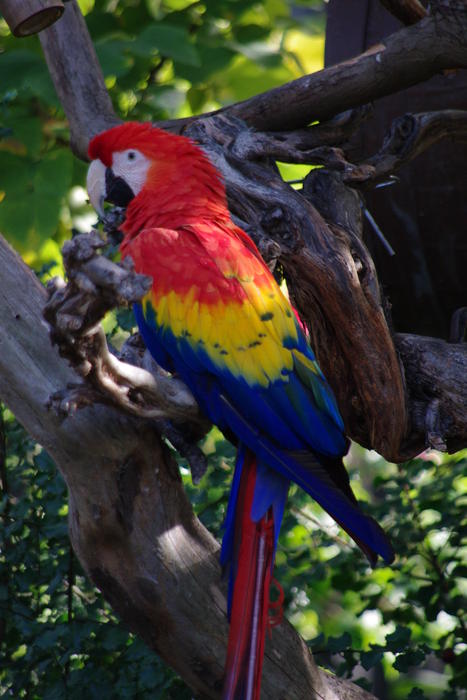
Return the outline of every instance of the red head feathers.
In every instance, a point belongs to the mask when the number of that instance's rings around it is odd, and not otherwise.
[[[150,123],[129,122],[112,128],[94,137],[89,144],[88,153],[90,160],[100,159],[106,166],[111,166],[113,153],[135,148],[149,158],[154,159],[160,159],[161,155],[170,154],[173,158],[173,155],[190,154],[198,158],[203,156],[202,152],[191,139],[185,137],[172,134],[155,127]]]
[[[198,217],[209,210],[217,216],[228,217],[225,190],[219,173],[201,148],[187,137],[171,134],[146,123],[129,122],[115,127],[94,137],[89,144],[88,155],[93,162],[89,171],[88,188],[93,205],[98,209],[104,199],[120,203],[109,197],[108,187],[103,189],[102,180],[108,183],[109,177],[125,182],[129,187],[129,196],[124,204],[127,208],[127,215],[123,230],[130,234],[149,223],[148,215],[152,225],[165,225],[164,214],[170,214],[174,225],[173,215],[183,210],[186,219],[187,212]]]

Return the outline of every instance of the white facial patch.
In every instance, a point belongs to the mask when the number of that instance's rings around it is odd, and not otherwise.
[[[151,161],[136,149],[129,149],[124,151],[113,153],[112,170],[115,177],[120,177],[128,184],[135,196],[139,194],[146,181],[147,174]]]

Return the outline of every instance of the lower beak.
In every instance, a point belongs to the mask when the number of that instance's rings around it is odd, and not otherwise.
[[[90,201],[93,207],[101,217],[104,215],[104,202],[106,198],[106,167],[98,158],[97,160],[92,161],[88,170],[86,184]]]

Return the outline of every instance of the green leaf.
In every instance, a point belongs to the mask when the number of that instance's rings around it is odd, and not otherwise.
[[[46,74],[46,70],[40,55],[28,50],[10,50],[1,55],[0,66],[0,86],[1,94],[11,90],[20,90],[34,83],[37,75]]]
[[[0,96],[10,91],[29,91],[44,102],[58,105],[57,97],[43,57],[38,53],[25,49],[9,50],[1,55],[0,64]]]
[[[163,117],[176,117],[179,110],[186,99],[186,95],[183,91],[168,85],[150,87],[145,91],[144,98],[144,103],[156,111]]]
[[[143,30],[132,44],[131,48],[134,53],[141,56],[150,57],[156,50],[161,56],[170,58],[181,63],[196,66],[200,66],[200,59],[196,48],[189,38],[188,32],[184,28],[167,24],[154,24]]]
[[[0,206],[0,231],[23,252],[38,247],[57,230],[60,208],[71,184],[72,168],[72,157],[70,152],[61,150],[48,153],[38,161],[0,151],[0,188],[5,194]]]
[[[95,43],[96,52],[105,77],[112,76],[119,78],[128,73],[132,66],[132,61],[127,52],[132,43],[129,40],[120,36],[110,35]]]
[[[351,636],[348,632],[344,632],[343,634],[338,637],[329,637],[327,644],[327,648],[329,652],[334,653],[338,653],[342,652],[350,647],[352,640]]]
[[[15,144],[18,142],[24,146],[28,154],[34,156],[38,156],[42,141],[42,121],[37,117],[31,116],[23,110],[17,109],[11,109],[9,114],[4,123],[9,130],[8,138],[14,140]]]
[[[410,667],[420,665],[424,661],[425,657],[425,653],[420,649],[416,649],[414,650],[410,650],[404,653],[399,654],[396,658],[394,664],[394,668],[399,671],[406,673]]]
[[[47,630],[43,632],[37,637],[35,641],[35,645],[41,649],[45,650],[53,647],[61,637],[63,634],[61,627],[57,627],[51,630]]]
[[[129,308],[124,309],[118,309],[116,313],[116,317],[118,325],[125,331],[130,332],[135,328],[136,323],[133,311]]]
[[[61,680],[56,682],[52,683],[46,688],[43,696],[43,700],[65,700],[66,696],[66,687],[63,680]]]
[[[406,649],[409,643],[412,633],[410,628],[397,625],[395,631],[387,635],[386,636],[386,649],[389,651],[396,652],[401,651]]]
[[[110,626],[109,625],[110,629],[106,630],[105,638],[101,642],[102,648],[103,648],[109,651],[114,650],[118,650],[124,648],[124,647],[129,635],[128,631],[127,631],[120,627],[116,626]]]
[[[307,642],[307,644],[311,649],[315,649],[320,648],[325,646],[325,634],[321,633],[315,637]]]
[[[360,656],[360,662],[366,671],[370,669],[381,661],[384,655],[381,651],[377,650],[372,650],[370,651],[362,652]]]

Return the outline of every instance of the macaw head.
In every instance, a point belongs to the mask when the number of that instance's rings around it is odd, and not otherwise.
[[[87,188],[91,203],[98,213],[102,215],[105,201],[127,208],[127,220],[132,210],[157,210],[171,211],[180,210],[180,206],[193,207],[200,201],[206,202],[207,194],[225,205],[225,190],[219,174],[200,147],[188,138],[168,133],[147,123],[130,122],[112,128],[94,137],[89,144],[88,154],[91,161],[87,177]]]

